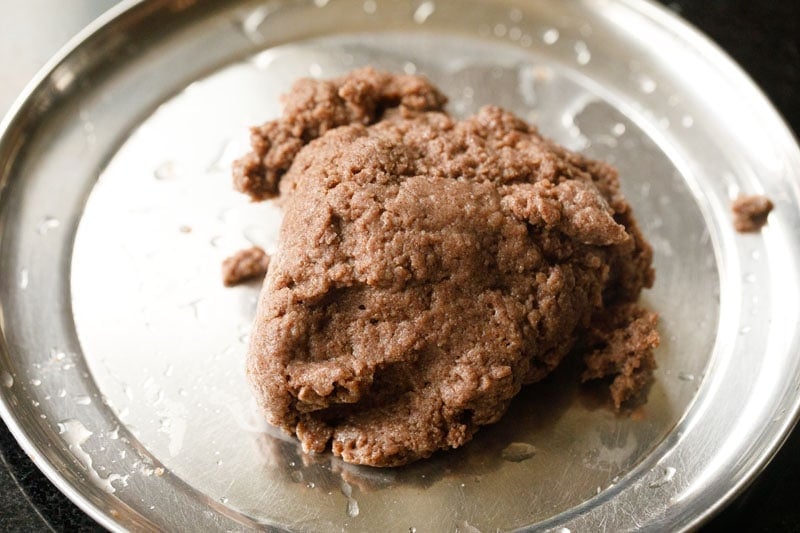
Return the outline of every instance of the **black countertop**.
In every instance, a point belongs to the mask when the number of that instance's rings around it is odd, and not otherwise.
[[[706,33],[733,57],[764,90],[795,132],[800,131],[800,6],[799,0],[687,0],[661,1]],[[4,424],[0,425],[0,531],[93,531],[102,529],[58,491],[33,464],[16,443]],[[800,495],[800,427],[790,435],[784,446],[751,487],[704,527],[703,531],[800,531],[800,506],[796,503]],[[112,4],[113,0],[94,0],[93,8]],[[71,27],[62,23],[59,27],[62,32]],[[91,0],[81,0],[84,5]]]

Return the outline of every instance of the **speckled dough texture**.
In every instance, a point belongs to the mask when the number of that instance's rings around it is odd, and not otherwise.
[[[222,266],[222,272],[223,284],[228,287],[234,286],[249,281],[265,277],[270,261],[270,257],[264,250],[254,245],[253,247],[241,250],[224,260]]]
[[[284,117],[252,130],[252,151],[234,165],[234,183],[256,201],[280,194],[285,216],[260,299],[249,350],[247,371],[256,396],[270,423],[298,436],[307,452],[331,451],[348,462],[376,466],[401,465],[468,442],[480,426],[498,421],[522,386],[546,377],[581,340],[587,353],[585,379],[608,379],[618,408],[648,384],[655,364],[651,350],[657,345],[656,316],[634,305],[642,289],[653,284],[652,253],[620,192],[616,169],[569,151],[542,137],[534,127],[498,107],[485,107],[475,116],[459,122],[442,111],[447,99],[424,78],[360,69],[334,81],[299,80],[286,98]]]

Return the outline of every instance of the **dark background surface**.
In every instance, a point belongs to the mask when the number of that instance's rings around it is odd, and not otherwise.
[[[795,132],[800,132],[800,0],[679,0],[661,1],[706,33],[733,57],[764,90]],[[55,488],[33,464],[17,444],[4,425],[0,424],[0,531],[89,531],[101,529]],[[706,525],[702,531],[800,531],[800,429],[793,432],[782,449],[749,489]]]

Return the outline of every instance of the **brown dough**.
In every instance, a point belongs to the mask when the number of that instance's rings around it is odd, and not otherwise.
[[[734,216],[734,226],[737,231],[743,233],[760,231],[763,226],[767,224],[767,219],[774,206],[770,199],[764,196],[757,195],[739,196],[731,205]]]
[[[222,272],[223,282],[225,286],[230,287],[255,279],[262,278],[266,275],[270,261],[269,255],[259,247],[255,246],[250,248],[239,251],[230,257],[224,260],[222,266]]]
[[[408,75],[393,75],[367,68],[355,71],[344,77],[332,80],[300,80],[294,84],[291,94],[284,99],[285,108],[282,120],[272,121],[251,129],[252,152],[234,163],[234,183],[237,189],[250,195],[253,200],[261,200],[277,196],[279,180],[288,170],[299,151],[310,141],[337,127],[352,124],[368,125],[380,119],[388,109],[407,116],[420,111],[442,110],[447,99],[423,77]]]
[[[389,75],[365,68],[333,81],[300,80],[287,98],[284,117],[253,130],[253,151],[235,165],[235,185],[255,199],[273,196],[280,187],[285,213],[278,246],[262,290],[248,357],[248,376],[269,422],[299,436],[305,451],[322,452],[328,447],[347,462],[378,466],[401,465],[468,442],[479,427],[499,420],[522,385],[540,380],[554,369],[582,335],[592,333],[595,344],[586,378],[611,377],[620,405],[655,367],[650,349],[658,343],[654,317],[634,305],[642,288],[653,285],[652,250],[643,238],[621,193],[615,168],[567,150],[540,136],[535,128],[497,107],[484,107],[477,116],[458,122],[439,110],[446,99],[422,77]],[[610,321],[605,310],[627,305],[625,313]]]
[[[596,316],[587,335],[592,350],[584,358],[586,366],[581,378],[584,382],[597,379],[611,378],[610,391],[614,405],[618,410],[648,388],[652,380],[652,374],[656,367],[653,351],[660,343],[660,338],[656,329],[658,318],[657,314],[645,310],[633,302],[608,308],[603,313]]]

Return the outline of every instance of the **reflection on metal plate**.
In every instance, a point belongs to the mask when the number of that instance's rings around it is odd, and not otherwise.
[[[46,76],[6,126],[0,150],[4,166],[0,202],[0,382],[4,418],[47,474],[92,515],[110,528],[237,530],[265,526],[295,530],[503,530],[529,527],[576,528],[689,527],[753,475],[790,426],[797,408],[798,348],[798,191],[790,176],[800,168],[798,148],[766,102],[718,52],[660,9],[636,0],[585,2],[452,2],[318,0],[303,2],[139,2],[105,22]],[[363,65],[427,75],[451,97],[450,112],[465,117],[489,102],[511,109],[559,142],[617,165],[625,192],[654,248],[658,282],[643,300],[662,315],[657,382],[643,411],[630,418],[614,416],[577,387],[577,367],[567,364],[544,382],[522,392],[506,417],[463,448],[399,469],[355,468],[327,455],[304,456],[295,441],[265,426],[254,407],[244,375],[244,354],[259,286],[221,287],[220,260],[251,243],[273,250],[282,212],[274,203],[252,204],[231,189],[230,162],[247,149],[247,127],[279,115],[281,94],[300,76],[330,77]],[[760,236],[738,236],[729,224],[728,201],[739,192],[767,192],[778,207]]]

